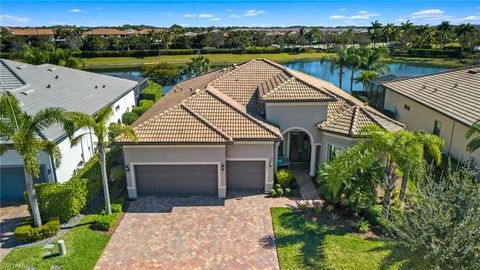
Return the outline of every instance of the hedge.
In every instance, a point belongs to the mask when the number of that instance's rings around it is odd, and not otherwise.
[[[82,51],[79,56],[83,58],[106,57],[139,57],[137,58],[145,57],[163,55],[187,55],[196,54],[197,51],[194,49],[176,49],[174,50],[129,50],[131,51],[125,50],[112,50],[90,51]]]
[[[458,58],[462,56],[461,51],[460,49],[447,49],[449,50],[443,49],[445,50],[439,49],[409,49],[406,51],[407,52],[394,50],[391,54],[394,56],[403,56],[418,57],[439,58]]]
[[[158,101],[163,95],[162,85],[156,83],[152,81],[148,81],[149,85],[148,87],[144,89],[140,97],[141,97],[141,99],[156,101]]]
[[[40,213],[42,220],[50,220],[54,218],[59,218],[60,222],[65,223],[72,217],[79,214],[82,209],[86,206],[87,192],[87,179],[75,178],[65,183],[61,184],[53,182],[37,184],[35,185]],[[27,191],[23,194],[29,203]],[[28,205],[29,212],[31,212],[30,205]]]
[[[33,227],[33,222],[31,218],[26,220],[26,221],[16,228],[14,232],[14,236],[18,242],[24,243],[29,242],[37,241],[43,239],[54,236],[60,231],[60,222],[58,218],[51,219],[43,225],[39,227]]]
[[[75,176],[71,179],[80,178],[87,179],[87,198],[86,200],[88,205],[101,193],[103,188],[101,178],[101,174],[100,165],[98,161],[98,155],[95,155],[87,162],[83,168],[79,170]]]
[[[125,112],[122,116],[122,123],[125,125],[130,125],[134,122],[139,118],[139,115],[137,113],[133,112]]]

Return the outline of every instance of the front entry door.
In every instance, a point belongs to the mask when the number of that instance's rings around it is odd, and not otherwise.
[[[292,132],[290,135],[290,161],[293,162],[308,162],[310,158],[310,154],[311,148],[310,142],[308,134],[301,132]]]

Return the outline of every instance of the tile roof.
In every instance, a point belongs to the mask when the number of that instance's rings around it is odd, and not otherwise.
[[[54,35],[54,29],[48,28],[27,28],[23,29],[19,28],[13,28],[9,31],[15,36],[35,36],[50,35]]]
[[[439,112],[468,126],[472,125],[476,120],[480,119],[480,66],[471,67],[441,72],[433,74],[420,76],[412,78],[397,80],[383,84],[389,89]]]
[[[23,109],[29,114],[33,114],[46,107],[51,106],[60,107],[70,111],[76,111],[93,114],[133,90],[138,83],[134,81],[101,74],[63,67],[50,64],[36,65],[32,65],[5,59],[0,59],[0,80],[1,90],[11,91],[23,105]],[[43,135],[52,140],[56,140],[60,138],[64,135],[64,130],[56,125],[45,130]]]
[[[130,35],[131,33],[126,31],[118,30],[120,29],[110,28],[94,28],[92,29],[84,32],[84,35]]]
[[[269,124],[258,113],[258,107],[269,102],[328,102],[327,120],[317,125],[320,130],[338,133],[349,136],[359,136],[359,130],[367,124],[376,123],[389,130],[398,130],[404,128],[403,124],[388,118],[331,84],[314,77],[290,69],[265,59],[255,59],[238,65],[232,65],[179,83],[172,90],[136,121],[132,125],[139,135],[139,143],[229,143],[240,140],[281,140],[282,136],[278,128]],[[126,139],[120,138],[121,143],[130,143]],[[197,134],[197,138],[191,138],[192,134]],[[171,117],[175,114],[181,115],[181,117]],[[192,123],[198,120],[202,123]]]

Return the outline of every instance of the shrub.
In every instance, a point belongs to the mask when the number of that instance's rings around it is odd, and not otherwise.
[[[399,189],[395,189],[391,194],[391,199],[394,200],[398,198],[400,193],[400,190]]]
[[[118,218],[120,214],[118,212],[107,215],[103,210],[101,214],[97,216],[97,218],[95,222],[96,228],[103,231],[109,231],[114,228],[117,223]]]
[[[145,111],[152,107],[153,106],[155,102],[151,100],[145,99],[140,101],[140,106],[144,108],[145,110]]]
[[[145,113],[147,109],[141,106],[137,106],[132,108],[132,113],[136,114],[140,116],[144,114]]]
[[[357,231],[361,233],[365,233],[369,231],[370,229],[370,225],[368,221],[369,220],[363,219],[365,218],[360,218],[356,226]]]
[[[329,215],[329,217],[333,223],[334,222],[337,221],[340,217],[339,215],[334,212],[331,212]]]
[[[275,184],[274,188],[275,186],[275,190],[276,189],[283,187],[279,184]]]
[[[272,198],[277,196],[276,190],[274,189],[270,189],[268,193],[269,196],[272,197]]]
[[[334,206],[332,205],[328,205],[326,208],[327,211],[331,213],[332,212],[334,211]]]
[[[50,220],[42,226],[38,227],[32,227],[33,223],[31,219],[30,219],[23,223],[15,229],[14,234],[17,241],[22,243],[27,242],[31,242],[36,241],[50,237],[55,236],[60,230],[60,222],[58,218],[55,218]]]
[[[80,169],[77,173],[72,179],[79,178],[87,179],[87,205],[89,204],[99,195],[103,188],[102,186],[100,166],[98,160],[98,155],[93,156],[85,165],[82,169]],[[110,153],[107,153],[107,159],[108,157]]]
[[[317,214],[321,214],[323,210],[323,206],[322,205],[318,205],[314,207],[314,212]]]
[[[110,176],[110,180],[113,181],[125,181],[126,177],[126,173],[125,168],[124,166],[117,166],[111,170]]]
[[[142,91],[141,98],[143,100],[150,100],[155,102],[159,100],[163,95],[163,93],[162,86],[152,81],[149,81],[149,86]]]
[[[284,191],[285,195],[290,195],[292,192],[290,188],[285,188]]]
[[[122,204],[118,203],[114,203],[112,204],[111,205],[111,209],[113,213],[121,213],[123,209],[123,208]]]
[[[297,207],[301,212],[305,212],[308,211],[309,205],[309,203],[307,202],[302,202],[296,201]]]
[[[130,125],[138,119],[139,117],[140,116],[133,112],[125,112],[122,116],[122,123],[125,125]]]
[[[43,220],[49,220],[53,218],[58,218],[63,223],[68,221],[71,217],[79,214],[82,209],[86,206],[87,194],[87,179],[73,178],[73,179],[63,184],[55,183],[43,183],[35,185],[38,201],[40,213]],[[27,192],[23,195],[27,198]],[[29,211],[32,210],[28,206]]]
[[[281,169],[276,172],[276,177],[279,184],[283,187],[290,187],[290,185],[294,177],[293,172],[287,169]]]
[[[276,191],[278,196],[283,196],[284,194],[284,190],[281,188],[277,188]]]

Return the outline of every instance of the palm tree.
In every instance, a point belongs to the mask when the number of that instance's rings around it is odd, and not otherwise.
[[[395,41],[396,39],[397,29],[393,23],[387,23],[382,32],[385,39],[387,43],[387,46],[390,42],[391,41]]]
[[[326,170],[332,170],[325,174],[327,186],[335,197],[339,190],[339,183],[353,176],[359,171],[365,171],[372,167],[375,162],[380,162],[383,166],[384,175],[383,184],[384,189],[383,204],[383,216],[389,217],[389,211],[391,196],[398,179],[397,166],[404,170],[408,169],[406,177],[413,175],[419,177],[424,170],[425,160],[423,157],[423,152],[420,148],[427,144],[427,151],[430,146],[437,151],[436,147],[440,146],[443,147],[443,141],[437,137],[437,139],[433,138],[433,135],[414,133],[405,130],[394,132],[389,132],[374,124],[365,126],[360,133],[369,139],[358,143],[347,149],[339,156],[330,163]],[[428,143],[430,140],[434,141],[433,146]]]
[[[410,41],[412,34],[412,33],[414,29],[414,25],[411,21],[407,20],[407,21],[403,23],[402,22],[400,26],[402,37],[401,41],[402,47],[405,50],[407,46]]]
[[[366,91],[366,85],[369,81],[378,77],[379,75],[379,74],[373,71],[367,70],[364,71],[363,70],[359,76],[355,78],[355,82],[357,82],[362,83],[363,87],[363,91]]]
[[[378,48],[362,47],[358,49],[358,54],[360,54],[362,61],[360,65],[360,69],[365,70],[372,71],[377,73],[382,74],[389,70],[389,66],[385,59],[388,55],[388,50],[385,48]]]
[[[467,151],[471,153],[479,149],[480,149],[480,120],[477,120],[469,129],[466,134],[466,138],[468,139],[472,139],[468,142],[467,147]],[[473,138],[471,137],[475,135],[476,137]]]
[[[38,227],[42,225],[42,222],[35,188],[33,184],[33,178],[38,178],[40,171],[38,160],[39,152],[43,151],[53,157],[56,162],[56,166],[60,165],[61,153],[57,145],[53,142],[46,139],[42,136],[42,131],[56,124],[62,124],[66,130],[70,130],[64,116],[65,114],[64,109],[51,107],[43,109],[32,115],[28,114],[22,110],[20,102],[9,92],[5,92],[0,98],[0,140],[9,142],[18,153],[22,159],[23,163],[27,192],[32,216],[34,221],[34,225]],[[0,156],[7,150],[4,144],[0,144]]]
[[[344,46],[342,46],[338,48],[336,57],[329,58],[327,59],[331,62],[330,69],[333,74],[334,70],[338,68],[339,82],[339,88],[342,88],[343,81],[344,69],[347,65],[347,48]]]
[[[187,63],[185,68],[183,69],[182,73],[188,77],[193,77],[201,75],[209,71],[209,63],[210,63],[209,59],[203,56],[195,56],[197,57],[192,57]]]
[[[474,26],[469,23],[465,24],[464,23],[459,25],[458,25],[455,30],[458,40],[461,45],[461,51],[463,56],[465,48],[469,46],[471,41],[471,37],[476,30]]]
[[[441,46],[442,50],[444,48],[446,43],[450,41],[453,35],[453,29],[451,24],[447,21],[443,21],[436,27],[437,33],[437,37],[438,41]]]
[[[67,113],[67,117],[70,122],[74,123],[75,129],[79,130],[80,129],[91,130],[97,138],[97,149],[99,153],[99,160],[101,171],[105,203],[107,214],[111,214],[111,209],[107,176],[106,167],[106,149],[109,144],[107,140],[109,129],[115,134],[124,136],[136,141],[136,135],[134,131],[131,127],[117,124],[112,124],[108,126],[109,121],[114,112],[110,106],[107,106],[94,115],[93,116],[88,114],[76,112]],[[92,132],[85,132],[71,139],[71,145],[72,147],[78,144],[83,136],[90,135]]]
[[[361,66],[363,61],[362,56],[360,53],[360,50],[352,46],[347,49],[347,54],[346,58],[347,66],[351,69],[350,82],[350,93],[353,89],[354,77],[355,73]]]
[[[376,20],[373,22],[371,22],[371,26],[367,28],[372,42],[374,44],[378,41],[381,36],[382,24]]]

